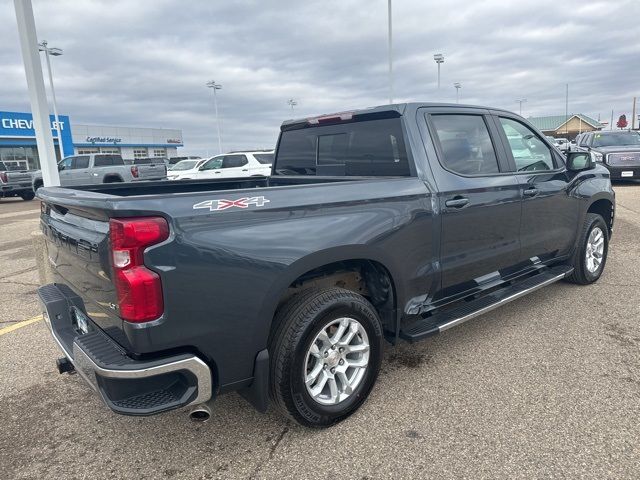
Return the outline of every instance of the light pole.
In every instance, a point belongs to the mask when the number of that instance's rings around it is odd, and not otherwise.
[[[217,84],[214,80],[212,80],[206,83],[207,87],[212,89],[213,93],[214,106],[216,123],[218,138],[219,153],[223,153],[222,150],[221,132],[220,127],[218,113],[216,90],[218,90],[222,88],[221,84]]]
[[[294,107],[299,103],[294,99],[292,98],[287,101],[288,105],[290,105],[291,109],[292,113],[294,109]]]
[[[393,61],[392,38],[392,0],[388,0],[388,52],[389,86],[389,103],[392,104],[393,102]]]
[[[438,72],[437,75],[437,87],[439,91],[440,89],[440,72],[441,64],[444,63],[444,55],[440,53],[436,53],[433,57],[437,65]]]
[[[45,40],[38,44],[39,51],[45,52],[46,61],[49,79],[50,87],[52,95],[55,124],[58,140],[58,147],[61,161],[64,157],[60,124],[57,108],[57,103],[53,81],[52,70],[50,60],[50,56],[61,56],[63,53],[62,49],[54,47],[48,47],[48,42]]]
[[[525,99],[518,99],[515,101],[519,103],[519,115],[522,116],[522,104],[527,102],[527,101],[526,97]]]
[[[461,83],[457,82],[456,82],[453,84],[456,90],[456,103],[459,103],[459,91],[462,87]]]

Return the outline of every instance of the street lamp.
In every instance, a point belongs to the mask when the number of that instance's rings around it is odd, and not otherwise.
[[[213,93],[214,106],[216,123],[218,138],[219,153],[223,153],[222,150],[222,146],[220,126],[219,122],[217,100],[216,91],[222,88],[221,84],[217,84],[214,80],[212,80],[206,83],[207,87],[212,89]]]
[[[292,113],[294,109],[294,107],[299,103],[294,99],[292,98],[287,101],[288,105],[290,105],[291,109]]]
[[[462,88],[462,87],[461,83],[457,82],[456,82],[453,84],[456,90],[456,103],[459,103],[459,89]]]
[[[388,0],[388,55],[389,95],[389,103],[393,105],[393,60],[392,37],[392,0]]]
[[[61,161],[64,157],[64,153],[63,150],[60,123],[58,115],[56,98],[53,81],[52,70],[50,60],[50,56],[60,56],[64,53],[62,49],[54,47],[48,47],[48,41],[44,40],[38,44],[39,51],[45,52],[45,55],[48,73],[53,102],[55,124],[58,140],[58,145]]]
[[[522,104],[527,102],[527,99],[518,99],[515,101],[519,103],[519,115],[522,116]]]
[[[440,53],[436,53],[433,57],[437,65],[438,70],[437,85],[439,91],[440,89],[440,67],[443,62],[444,64],[444,55]]]

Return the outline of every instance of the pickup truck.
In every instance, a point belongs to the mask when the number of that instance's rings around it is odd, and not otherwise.
[[[167,168],[161,158],[155,163],[140,165],[126,165],[121,156],[114,154],[84,154],[63,158],[58,165],[61,186],[71,186],[95,184],[145,181],[166,179]],[[33,191],[36,191],[43,186],[42,171],[36,171],[33,176]]]
[[[145,416],[188,405],[192,420],[209,419],[212,401],[219,395],[235,390],[261,412],[271,404],[304,426],[327,427],[351,415],[368,398],[381,364],[384,343],[415,342],[448,329],[563,278],[582,285],[597,281],[604,269],[614,220],[615,201],[608,171],[584,153],[569,153],[566,158],[523,118],[504,110],[447,104],[408,103],[289,121],[282,124],[271,177],[155,182],[133,188],[125,184],[39,189],[42,204],[41,225],[55,282],[39,288],[39,297],[46,320],[65,356],[58,359],[59,372],[79,372],[115,413]]]
[[[640,133],[633,131],[597,131],[580,134],[576,140],[576,144],[573,148],[574,151],[580,151],[589,153],[594,161],[602,163],[610,172],[612,180],[635,180],[640,179]]]
[[[20,197],[24,200],[27,201],[33,200],[35,194],[32,188],[32,177],[33,171],[25,170],[12,170],[8,169],[4,162],[0,161],[0,198],[7,197]]]

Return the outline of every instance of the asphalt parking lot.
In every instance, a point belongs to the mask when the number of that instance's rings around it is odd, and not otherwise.
[[[78,376],[59,376],[53,363],[60,354],[41,320],[11,330],[7,328],[40,314],[35,295],[39,278],[28,235],[38,226],[39,203],[0,199],[0,438],[0,478],[175,478],[539,478],[638,478],[640,470],[640,183],[615,186],[617,195],[616,225],[605,273],[597,284],[585,288],[559,282],[439,336],[413,346],[387,347],[381,376],[369,400],[353,417],[328,430],[312,431],[285,420],[273,411],[261,416],[235,394],[218,398],[211,422],[191,424],[184,410],[149,418],[120,417],[107,410]]]

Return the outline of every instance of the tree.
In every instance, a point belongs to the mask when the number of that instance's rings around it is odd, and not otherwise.
[[[623,129],[627,127],[628,125],[625,114],[622,114],[619,118],[616,125],[618,128]]]

